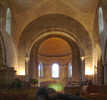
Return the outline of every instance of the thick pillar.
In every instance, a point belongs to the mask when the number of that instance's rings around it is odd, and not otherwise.
[[[72,55],[72,86],[74,84],[75,85],[80,84],[81,74],[81,62],[79,52],[75,52],[74,50],[74,53]]]
[[[28,72],[29,62],[29,57],[26,57],[25,60],[25,75],[28,76]]]
[[[28,81],[30,80],[28,79],[30,79],[28,70],[29,66],[29,58],[26,58],[25,61],[25,80]]]
[[[82,81],[85,81],[85,60],[84,59],[80,59],[82,60],[81,71],[81,77]]]

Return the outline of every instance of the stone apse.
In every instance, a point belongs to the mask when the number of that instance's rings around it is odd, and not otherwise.
[[[4,53],[3,56],[4,57],[0,56],[1,61],[9,67],[14,67],[16,71],[16,76],[21,77],[38,78],[37,75],[37,69],[36,69],[38,65],[41,60],[45,63],[48,61],[45,60],[49,59],[48,64],[45,64],[50,66],[50,63],[57,60],[59,62],[64,64],[59,64],[62,65],[67,65],[64,63],[68,63],[68,61],[72,62],[72,81],[77,82],[79,83],[81,80],[90,79],[96,84],[101,84],[102,78],[102,62],[101,58],[102,54],[98,29],[98,16],[97,11],[99,7],[99,3],[98,0],[89,0],[81,5],[81,3],[72,0],[72,4],[71,1],[58,0],[60,1],[52,0],[54,1],[47,0],[43,2],[39,1],[37,2],[41,5],[39,6],[35,5],[32,9],[33,1],[28,4],[26,0],[25,2],[27,7],[22,7],[23,3],[12,2],[10,0],[10,5],[4,4],[6,3],[2,1],[3,13],[2,23],[3,23],[0,35],[1,34],[3,35],[4,43],[1,42],[1,35],[0,38],[0,52],[2,51]],[[70,50],[71,50],[70,54],[71,56],[70,57],[66,56],[62,59],[66,59],[63,63],[60,57],[58,57],[54,59],[52,58],[47,57],[43,57],[39,55],[40,48],[43,43],[47,40],[52,38],[56,38],[64,40],[69,46]],[[5,30],[6,13],[5,15],[6,10],[9,6],[11,8],[12,16],[12,34],[8,36]],[[4,46],[6,50],[1,50]],[[103,8],[106,10],[105,6],[103,4]],[[67,73],[67,69],[63,70]],[[50,59],[53,59],[51,62]],[[66,67],[61,67],[64,68],[68,68]],[[0,55],[2,55],[2,53],[0,53]],[[106,67],[106,63],[104,63],[105,65]],[[61,75],[63,76],[63,72]],[[45,78],[48,78],[49,80],[48,76]],[[24,14],[25,16],[22,15]],[[68,49],[67,52],[69,51]]]
[[[63,15],[64,14],[49,14],[40,17],[35,20],[30,24],[28,25],[21,35],[18,47],[18,62],[19,66],[18,68],[19,74],[26,75],[33,78],[37,78],[36,76],[37,72],[38,60],[40,57],[38,59],[38,51],[40,47],[41,44],[46,40],[53,37],[59,38],[65,40],[69,45],[72,51],[72,69],[73,67],[72,76],[72,81],[76,82],[80,82],[82,80],[89,79],[93,80],[94,84],[98,82],[97,70],[98,72],[98,61],[100,61],[100,49],[99,45],[95,44],[92,40],[88,34],[88,31],[84,28],[85,27],[76,20],[71,17]],[[99,55],[96,54],[99,53]]]

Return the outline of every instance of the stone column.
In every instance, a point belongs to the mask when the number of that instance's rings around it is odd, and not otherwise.
[[[28,73],[29,61],[29,57],[26,57],[25,60],[25,74],[27,77]]]
[[[72,55],[72,84],[74,81],[74,85],[76,83],[80,83],[81,71],[80,72],[81,68],[81,63],[80,56],[78,52],[74,52]]]
[[[104,67],[104,85],[107,85],[107,64],[105,64]]]
[[[28,71],[29,65],[29,58],[27,56],[25,59],[25,80],[28,81],[29,81],[29,75]]]
[[[82,66],[81,71],[81,77],[82,81],[85,81],[85,59],[84,58],[80,60],[82,60],[81,68]]]

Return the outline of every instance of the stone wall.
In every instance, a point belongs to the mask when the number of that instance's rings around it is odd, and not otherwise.
[[[5,51],[4,42],[1,32],[0,34],[0,68],[5,62]]]

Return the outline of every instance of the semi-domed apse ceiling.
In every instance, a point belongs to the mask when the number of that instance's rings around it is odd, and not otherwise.
[[[44,56],[54,56],[52,57],[56,56],[54,57],[59,56],[66,56],[71,55],[71,48],[68,43],[64,40],[59,38],[50,38],[48,39],[43,41],[40,46],[39,49],[38,54]]]

